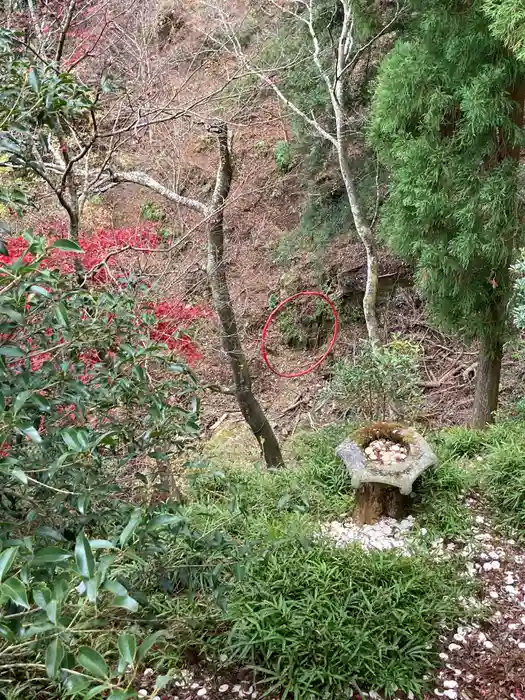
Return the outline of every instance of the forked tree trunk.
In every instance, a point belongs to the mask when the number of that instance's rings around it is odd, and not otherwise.
[[[210,132],[217,135],[220,159],[215,188],[208,214],[208,249],[207,272],[212,294],[213,305],[220,322],[221,344],[229,360],[235,385],[235,395],[242,414],[260,445],[267,467],[283,467],[283,459],[278,441],[270,424],[262,408],[253,393],[251,376],[247,360],[242,347],[227,283],[224,259],[224,206],[230,190],[233,169],[226,125],[218,123],[210,127]]]
[[[482,428],[494,422],[494,417],[498,404],[499,388],[503,350],[503,345],[501,337],[492,338],[487,337],[481,339],[478,362],[478,369],[473,411],[472,426],[476,428]]]

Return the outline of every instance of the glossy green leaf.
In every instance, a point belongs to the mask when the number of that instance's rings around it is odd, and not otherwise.
[[[5,625],[0,623],[0,637],[1,637],[7,641],[12,641],[16,638],[13,632],[10,628]]]
[[[45,610],[47,616],[50,622],[56,625],[58,624],[58,619],[59,613],[58,604],[56,600],[52,600],[46,605]]]
[[[93,554],[89,542],[85,536],[83,531],[81,531],[76,538],[75,553],[75,560],[80,574],[84,577],[89,579],[93,577],[95,569],[95,563]]]
[[[125,546],[142,520],[142,512],[140,508],[136,508],[133,512],[126,526],[120,535],[119,540],[121,547]]]
[[[19,312],[14,309],[6,307],[0,307],[0,314],[4,314],[6,316],[12,321],[18,324],[23,324],[24,320],[24,316]]]
[[[39,588],[33,588],[32,593],[34,603],[41,609],[45,609],[51,601],[51,591],[47,587],[43,586]]]
[[[136,640],[133,634],[124,632],[120,634],[118,641],[118,645],[120,656],[118,668],[118,672],[122,673],[126,670],[127,666],[133,666],[137,649]]]
[[[33,65],[28,72],[28,82],[30,86],[37,94],[40,90],[40,86],[41,86],[39,77],[36,69]]]
[[[90,540],[89,543],[92,550],[105,549],[115,549],[115,544],[108,540],[100,539],[96,539],[94,540]]]
[[[1,589],[2,593],[11,599],[16,604],[27,609],[30,608],[25,587],[19,579],[15,577],[11,577],[1,585]]]
[[[79,253],[84,253],[84,250],[75,242],[69,239],[58,239],[54,241],[51,247],[60,250]]]
[[[64,303],[60,302],[55,309],[55,316],[60,326],[64,326],[65,327],[69,325],[69,319],[66,307]]]
[[[9,256],[9,252],[4,240],[2,239],[0,239],[0,255],[5,256]]]
[[[159,675],[156,679],[155,683],[155,687],[158,691],[159,690],[163,688],[169,683],[173,680],[173,677],[169,675]]]
[[[91,578],[85,582],[86,588],[86,597],[90,603],[96,603],[98,590],[98,587],[96,578]]]
[[[48,646],[46,652],[46,671],[49,678],[53,679],[57,677],[61,667],[62,659],[64,658],[65,650],[60,640],[57,636]]]
[[[39,444],[43,441],[39,433],[34,426],[29,426],[22,429],[23,434],[27,436],[33,443]]]
[[[100,695],[108,690],[107,684],[102,684],[104,685],[99,685],[92,688],[83,696],[83,700],[90,700],[90,699]]]
[[[153,646],[157,644],[162,637],[166,634],[164,630],[160,630],[145,638],[142,642],[139,648],[138,653],[138,660],[142,661]]]
[[[15,416],[24,405],[31,396],[33,392],[30,390],[26,390],[19,393],[15,399],[13,406],[13,412]]]
[[[19,469],[12,469],[10,473],[12,477],[13,477],[25,485],[27,485],[28,481],[27,475],[21,470]]]
[[[71,558],[73,555],[72,553],[57,547],[49,547],[40,549],[36,552],[31,562],[34,565],[38,566],[51,563],[58,563],[63,562]]]
[[[148,525],[148,530],[153,530],[162,527],[170,525],[178,525],[185,521],[181,516],[168,514],[162,514],[153,518]]]
[[[52,539],[57,542],[62,541],[66,541],[63,535],[55,529],[47,526],[41,526],[36,530],[36,534],[44,538]]]
[[[20,348],[16,346],[2,346],[0,349],[0,356],[4,356],[8,357],[15,358],[25,357],[25,352]]]
[[[46,398],[36,392],[33,396],[33,402],[37,405],[39,409],[47,412],[51,410],[51,406],[49,402]]]
[[[104,583],[104,588],[118,596],[127,596],[128,592],[126,588],[120,582],[113,580],[106,580]]]
[[[61,434],[63,440],[70,449],[78,453],[87,451],[89,447],[89,442],[87,437],[87,433],[85,430],[77,428],[67,428],[62,431]]]
[[[84,515],[88,506],[90,499],[89,495],[85,494],[82,495],[77,498],[77,507],[79,511],[82,515]]]
[[[132,612],[137,612],[139,607],[138,603],[135,599],[128,595],[123,596],[117,596],[113,599],[112,604],[115,607],[121,607],[126,609]]]
[[[107,664],[101,655],[96,651],[86,646],[81,646],[77,658],[80,665],[90,674],[98,678],[108,678],[109,673]]]
[[[42,287],[38,285],[31,285],[29,289],[29,291],[35,294],[46,297],[49,297],[50,295],[49,291]]]
[[[68,695],[76,695],[84,691],[90,684],[89,679],[79,676],[70,674],[67,678],[65,682],[66,691]]]
[[[11,567],[16,557],[18,551],[18,547],[11,547],[1,552],[0,557],[0,580],[1,582]]]

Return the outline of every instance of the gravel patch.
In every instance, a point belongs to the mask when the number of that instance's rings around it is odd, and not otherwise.
[[[392,518],[382,518],[377,523],[370,525],[358,525],[350,520],[344,521],[333,521],[321,528],[321,535],[333,541],[336,547],[342,547],[355,543],[360,544],[366,551],[398,549],[403,555],[410,556],[412,551],[409,534],[415,523],[413,515],[399,521]],[[422,535],[426,532],[423,528]]]

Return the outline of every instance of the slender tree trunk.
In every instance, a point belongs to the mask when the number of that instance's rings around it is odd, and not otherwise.
[[[80,224],[78,212],[78,208],[74,205],[68,212],[70,221],[69,230],[69,238],[76,243],[79,244],[79,234]],[[75,254],[73,262],[77,278],[79,284],[85,284],[86,280],[86,272],[83,264],[78,254]]]
[[[494,415],[498,405],[499,388],[503,350],[503,345],[501,337],[494,338],[486,337],[481,339],[478,363],[478,370],[473,413],[472,426],[476,428],[483,428],[494,421]]]
[[[222,346],[228,358],[235,383],[235,395],[242,414],[260,445],[267,467],[283,467],[283,460],[279,444],[272,428],[262,408],[253,393],[251,377],[247,360],[242,348],[232,304],[228,288],[224,260],[224,205],[229,193],[233,171],[226,127],[222,122],[210,127],[210,131],[218,137],[220,160],[215,189],[208,215],[208,249],[207,272],[212,294],[213,305],[220,322]]]
[[[357,233],[365,249],[367,265],[367,275],[365,291],[363,301],[363,310],[369,339],[374,342],[380,342],[379,326],[376,313],[378,279],[378,267],[375,242],[372,232],[363,213],[348,159],[346,146],[342,133],[338,139],[338,156],[339,164]]]

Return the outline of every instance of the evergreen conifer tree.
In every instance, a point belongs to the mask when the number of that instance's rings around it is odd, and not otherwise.
[[[414,261],[418,283],[425,296],[428,308],[442,326],[459,333],[468,340],[478,340],[480,347],[473,424],[479,428],[491,421],[497,405],[503,345],[508,327],[508,308],[511,291],[510,267],[523,240],[523,207],[517,195],[520,148],[524,141],[523,108],[525,93],[525,67],[491,32],[483,0],[418,0],[415,4],[415,24],[408,40],[399,40],[381,67],[372,107],[369,138],[390,171],[390,195],[382,210],[382,235],[396,252]]]

